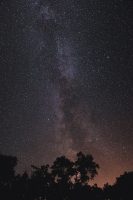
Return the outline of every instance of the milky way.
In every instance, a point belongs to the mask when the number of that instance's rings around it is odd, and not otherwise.
[[[73,159],[77,151],[81,151],[92,154],[101,167],[97,181],[101,185],[108,181],[112,183],[115,177],[127,170],[132,170],[133,163],[132,156],[133,150],[132,146],[133,142],[133,108],[132,104],[133,96],[133,72],[132,68],[133,58],[132,54],[133,50],[133,28],[132,21],[133,17],[132,12],[133,3],[122,0],[96,1],[88,0],[80,1],[68,0],[64,1],[32,0],[17,1],[15,0],[11,2],[5,1],[1,1],[0,6],[1,19],[0,20],[0,49],[1,53],[0,62],[1,69],[0,78],[0,130],[1,128],[0,151],[3,153],[16,155],[20,161],[18,165],[18,170],[22,171],[25,169],[29,170],[30,164],[40,165],[44,163],[50,163],[58,156],[64,154]]]

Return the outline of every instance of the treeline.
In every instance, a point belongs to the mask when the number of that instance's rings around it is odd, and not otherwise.
[[[104,188],[100,188],[96,185],[90,186],[89,183],[90,180],[95,178],[98,173],[99,165],[96,163],[91,155],[86,155],[79,151],[74,162],[70,160],[64,156],[59,157],[53,162],[52,166],[46,165],[40,167],[32,166],[31,174],[29,176],[26,171],[21,175],[15,173],[15,168],[17,164],[17,158],[12,156],[0,155],[0,199],[3,200],[65,200],[129,200],[133,200],[133,172],[126,172],[117,179],[114,185],[105,184]]]

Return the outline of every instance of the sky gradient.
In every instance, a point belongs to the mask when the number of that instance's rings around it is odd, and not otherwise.
[[[72,159],[78,151],[92,154],[95,160],[100,166],[99,177],[94,181],[101,185],[107,182],[112,183],[116,177],[126,171],[133,170],[133,161],[132,157],[133,151],[133,22],[133,2],[122,0],[76,0],[57,0],[53,1],[43,0],[20,0],[6,1],[2,0],[0,3],[0,110],[0,152],[4,154],[16,155],[19,161],[18,166],[19,171],[29,168],[31,164],[40,165],[46,163],[51,163],[56,157],[64,154]]]

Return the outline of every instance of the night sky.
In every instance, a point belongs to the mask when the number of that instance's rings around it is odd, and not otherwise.
[[[111,183],[121,174],[125,171],[133,170],[133,59],[133,2],[126,0],[15,0],[1,0],[0,3],[0,152],[4,154],[8,154],[17,156],[19,161],[18,166],[18,171],[28,170],[31,164],[39,165],[52,162],[58,156],[65,155],[72,159],[78,151],[92,154],[95,160],[100,166],[99,177],[94,181],[101,185],[107,182]]]

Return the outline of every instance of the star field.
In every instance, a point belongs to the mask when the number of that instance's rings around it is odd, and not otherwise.
[[[20,161],[18,167],[18,171],[28,170],[31,164],[39,165],[52,162],[55,157],[64,154],[73,159],[76,152],[81,151],[92,154],[100,166],[99,177],[94,181],[101,185],[107,182],[112,183],[115,177],[120,175],[125,171],[132,170],[133,162],[132,156],[133,150],[133,65],[133,16],[132,12],[133,4],[131,1],[118,0],[101,1],[95,0],[69,0],[63,1],[34,0],[6,1],[2,0],[0,3],[0,105],[0,152],[8,154],[16,155]]]

